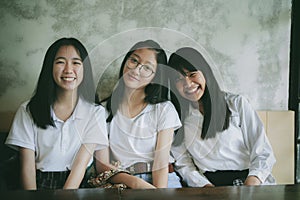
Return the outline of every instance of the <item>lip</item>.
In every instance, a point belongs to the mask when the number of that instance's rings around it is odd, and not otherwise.
[[[132,80],[138,81],[140,80],[136,77],[132,75],[131,75],[128,73],[127,75],[131,81]]]
[[[61,77],[62,80],[67,81],[72,81],[76,80],[76,77]]]
[[[197,93],[200,89],[201,88],[200,85],[197,87],[189,88],[185,89],[185,91],[184,92],[189,95],[191,95]]]

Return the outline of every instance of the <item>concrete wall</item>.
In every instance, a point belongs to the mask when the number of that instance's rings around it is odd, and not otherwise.
[[[0,112],[14,112],[20,104],[31,96],[39,75],[44,55],[50,44],[60,37],[76,37],[84,43],[91,54],[95,74],[96,84],[101,83],[97,90],[103,97],[108,94],[116,81],[116,77],[120,66],[120,59],[135,42],[151,38],[157,40],[166,50],[168,54],[183,46],[193,46],[204,52],[214,66],[214,70],[223,89],[235,93],[241,93],[247,97],[256,110],[287,110],[288,98],[289,51],[290,42],[291,0],[188,0],[184,1],[180,0],[80,0],[76,1],[66,0],[62,1],[52,0],[0,0]]]

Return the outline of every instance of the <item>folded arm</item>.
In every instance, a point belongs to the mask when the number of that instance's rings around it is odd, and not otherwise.
[[[115,175],[109,179],[110,182],[115,184],[122,183],[129,187],[133,189],[148,189],[155,188],[154,186],[140,178],[134,176],[130,174],[120,172]],[[117,166],[115,166],[109,163],[109,150],[110,149],[106,148],[105,149],[99,150],[95,152],[96,166],[96,171],[99,173],[111,170],[112,169],[117,169]]]

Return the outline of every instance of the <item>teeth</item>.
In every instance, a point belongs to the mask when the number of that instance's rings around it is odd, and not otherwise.
[[[186,93],[194,93],[198,88],[197,87],[190,90],[187,90]]]
[[[76,79],[73,77],[63,77],[62,79],[66,81],[72,81]]]

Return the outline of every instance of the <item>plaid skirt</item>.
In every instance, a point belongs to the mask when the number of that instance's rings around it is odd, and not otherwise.
[[[70,169],[69,171],[53,172],[43,172],[39,170],[36,170],[36,181],[37,189],[40,190],[58,189],[62,189],[70,173]],[[80,185],[80,188],[83,188],[87,186],[87,177],[85,176],[82,181]]]
[[[234,186],[243,185],[243,184],[247,177],[249,172],[249,169],[244,169],[246,170],[237,171],[239,170],[229,170],[210,172],[205,172],[204,174],[209,181],[216,186]]]

